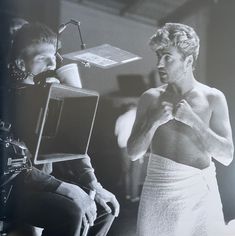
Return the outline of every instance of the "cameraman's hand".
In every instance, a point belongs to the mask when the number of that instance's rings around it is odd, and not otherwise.
[[[110,192],[102,187],[102,186],[99,182],[95,181],[94,181],[89,184],[91,189],[95,190],[96,194],[95,195],[95,201],[99,203],[106,211],[108,213],[113,213],[113,214],[116,218],[119,214],[120,208],[120,206],[115,196]],[[111,204],[112,209],[113,207],[113,212],[109,205],[107,203]]]
[[[110,203],[112,206],[114,210],[114,212],[113,213],[115,217],[118,217],[120,209],[120,206],[116,198],[112,193],[107,190],[103,188],[97,188],[96,191],[95,200],[102,206],[103,206],[107,213],[112,213],[112,211],[110,207],[109,207],[107,203]]]
[[[62,195],[71,199],[75,202],[78,207],[80,211],[79,212],[83,221],[84,226],[85,225],[86,225],[88,222],[90,226],[94,226],[94,222],[97,216],[97,211],[95,201],[91,199],[91,197],[83,190],[79,187],[75,185],[64,182],[62,182],[60,186],[57,188],[56,193]]]

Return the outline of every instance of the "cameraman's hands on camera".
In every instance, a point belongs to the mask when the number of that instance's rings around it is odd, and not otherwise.
[[[95,202],[85,191],[78,186],[70,183],[62,182],[58,188],[57,187],[56,193],[64,196],[68,198],[69,198],[75,202],[80,212],[79,212],[84,226],[88,223],[92,227],[97,216],[97,210]]]

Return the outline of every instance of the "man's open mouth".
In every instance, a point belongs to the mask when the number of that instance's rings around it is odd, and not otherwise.
[[[166,77],[167,75],[167,73],[163,71],[159,71],[160,78],[161,77]]]

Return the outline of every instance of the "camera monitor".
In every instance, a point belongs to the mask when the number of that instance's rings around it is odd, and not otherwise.
[[[54,162],[77,159],[84,157],[87,153],[98,103],[99,96],[97,92],[58,84],[49,84],[44,86],[36,86],[19,89],[15,101],[15,114],[14,114],[16,126],[14,131],[21,140],[25,142],[31,153],[35,164],[40,164]]]

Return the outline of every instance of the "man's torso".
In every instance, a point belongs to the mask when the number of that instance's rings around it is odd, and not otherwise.
[[[201,148],[196,135],[195,131],[189,126],[174,119],[165,124],[161,125],[156,131],[152,140],[151,151],[154,153],[165,157],[180,163],[192,166],[198,168],[202,169],[209,166],[210,160],[211,157],[206,154]],[[157,105],[163,101],[168,101],[174,105],[174,109],[177,104],[181,99],[185,99],[189,104],[194,112],[198,115],[205,124],[209,126],[212,113],[211,96],[212,98],[212,89],[205,85],[199,83],[190,91],[183,96],[176,95],[166,92],[165,86],[160,93],[160,96],[156,99]]]

